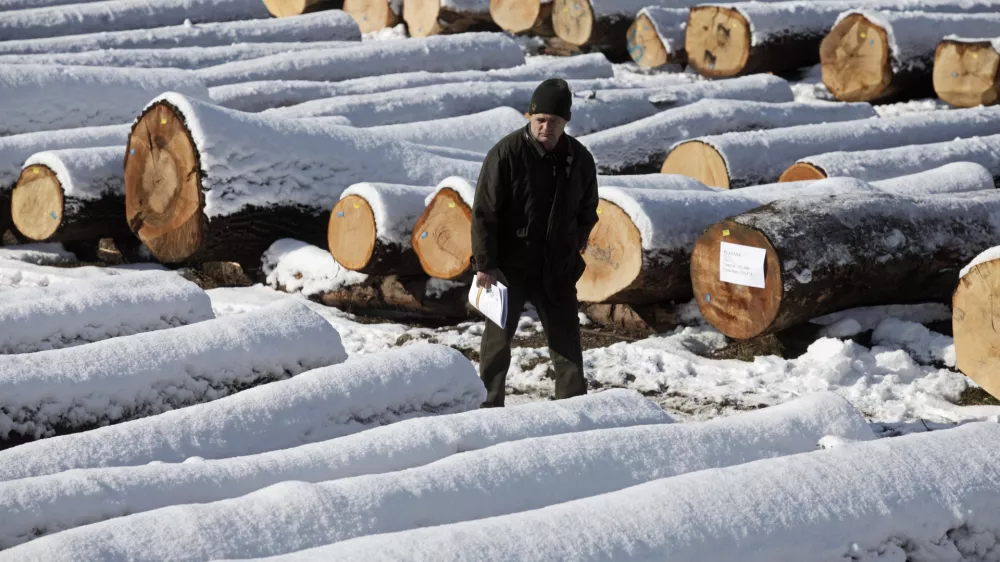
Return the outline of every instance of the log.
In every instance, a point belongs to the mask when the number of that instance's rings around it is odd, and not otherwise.
[[[327,10],[341,9],[344,3],[343,0],[263,0],[265,6],[270,14],[277,18],[282,18],[300,15]]]
[[[627,32],[627,48],[632,60],[641,67],[656,68],[671,64],[685,65],[688,59],[684,46],[689,10],[680,8],[667,8],[656,6],[647,6],[639,11],[634,21]]]
[[[512,132],[525,126],[527,122],[523,113],[511,107],[501,107],[469,115],[430,121],[371,127],[368,131],[383,138],[411,142],[416,144],[460,149],[485,155],[497,142]]]
[[[1000,398],[1000,372],[997,368],[996,333],[994,326],[995,309],[994,302],[998,301],[998,290],[994,279],[995,271],[1000,264],[1000,252],[996,246],[982,252],[960,271],[958,285],[952,297],[953,318],[952,324],[957,368],[994,397]]]
[[[938,143],[902,146],[879,150],[831,152],[802,158],[783,172],[778,181],[818,180],[829,177],[846,176],[868,181],[874,181],[924,171],[955,162],[972,162],[985,166],[996,180],[1000,180],[1000,134],[980,137],[964,138]]]
[[[652,173],[659,170],[672,145],[680,141],[699,136],[829,122],[839,122],[870,118],[878,115],[869,104],[846,104],[839,102],[814,102],[766,103],[750,101],[707,99],[674,109],[670,109],[631,123],[584,136],[579,139],[594,155],[600,172],[607,174],[625,173],[630,174]]]
[[[820,49],[823,82],[835,97],[843,101],[864,101],[887,100],[904,96],[916,96],[933,91],[932,71],[935,51],[944,34],[949,33],[971,37],[989,37],[995,35],[1000,26],[1000,13],[973,14],[957,13],[951,14],[916,12],[895,12],[864,10],[851,10],[841,14],[832,30],[822,41]]]
[[[99,1],[100,0],[0,0],[0,12],[37,8],[70,4],[80,4]]]
[[[668,332],[683,324],[683,318],[677,307],[670,303],[661,303],[645,305],[583,303],[580,310],[590,321],[606,330],[635,337],[647,337]]]
[[[328,231],[328,247],[335,260],[348,269],[371,275],[390,275],[405,276],[422,274],[421,266],[410,242],[414,222],[424,211],[426,198],[434,191],[433,187],[378,183],[359,183],[351,186],[343,192],[330,217]]]
[[[387,28],[395,27],[401,22],[402,0],[343,0],[343,10],[352,16],[358,25],[362,33],[369,34]]]
[[[573,46],[585,48],[602,52],[613,62],[624,62],[630,60],[627,43],[627,33],[638,11],[650,4],[648,0],[635,1],[631,0],[553,0],[552,25],[558,38]],[[665,7],[675,7],[672,2],[656,2],[651,5],[661,5]]]
[[[363,282],[320,293],[311,297],[327,306],[331,306],[348,313],[359,313],[399,320],[447,321],[452,322],[473,320],[478,313],[468,305],[469,286],[465,283],[459,283],[430,279],[424,276],[412,277],[402,277],[392,275],[384,277],[370,277]]]
[[[848,122],[798,126],[760,131],[740,132],[696,138],[673,145],[661,168],[661,172],[689,175],[710,186],[732,188],[775,182],[798,159],[827,152],[884,149],[908,145],[916,138],[924,142],[940,142],[957,138],[1000,133],[1000,108],[989,107],[906,115]]]
[[[0,54],[29,54],[81,52],[108,49],[162,49],[188,47],[212,47],[243,43],[338,41],[359,41],[361,37],[358,27],[351,17],[340,11],[327,11],[297,17],[293,19],[272,19],[180,25],[154,28],[118,31],[101,31],[95,33],[16,41],[10,40],[0,42]]]
[[[172,91],[207,100],[208,93],[203,83],[190,71],[167,69],[122,69],[91,67],[66,67],[35,65],[2,65],[0,69],[0,97],[3,101],[4,110],[0,115],[0,136],[49,130],[122,124],[133,120],[136,110],[164,91]]]
[[[515,34],[550,38],[555,35],[551,20],[553,4],[551,0],[490,0],[490,14],[492,19],[501,29]]]
[[[70,35],[154,28],[184,24],[186,20],[196,23],[260,19],[268,17],[268,13],[262,2],[239,0],[159,0],[154,4],[141,0],[107,0],[66,6],[54,6],[29,10],[19,10],[0,13],[0,36],[6,41],[56,37]]]
[[[475,31],[500,31],[500,27],[492,21],[489,10],[490,6],[489,0],[407,0],[403,5],[403,17],[411,37],[423,37],[440,34],[461,33]]]
[[[329,80],[333,81],[409,71],[416,67],[429,72],[443,72],[465,70],[484,70],[514,67],[525,63],[524,57],[516,42],[500,34],[472,33],[453,36],[437,36],[413,39],[363,42],[354,47],[329,49],[272,55],[252,60],[231,62],[201,69],[194,72],[210,86],[264,80]]]
[[[705,320],[729,337],[740,340],[773,333],[828,313],[860,306],[945,301],[952,296],[958,271],[973,257],[994,244],[1000,231],[991,217],[1000,211],[1000,194],[993,191],[916,197],[868,194],[862,195],[846,194],[831,198],[799,197],[778,201],[713,224],[696,242],[691,259],[691,276],[695,296]],[[765,249],[764,288],[759,288],[720,281],[720,252],[722,242]]]
[[[267,109],[293,105],[313,100],[346,95],[367,94],[446,83],[467,82],[501,82],[540,81],[548,78],[583,79],[612,78],[614,73],[612,66],[603,55],[595,54],[576,57],[545,59],[541,61],[526,61],[526,64],[505,69],[487,70],[471,70],[451,72],[434,72],[420,71],[374,76],[336,82],[302,81],[257,81],[210,87],[210,94],[215,103],[238,110],[255,112]]]
[[[995,105],[1000,97],[1000,39],[979,40],[962,38],[952,36],[946,38],[939,44],[935,53],[933,72],[933,83],[935,92],[939,98],[956,107],[974,107],[980,105]]]
[[[325,245],[330,211],[346,187],[370,177],[372,181],[426,186],[452,175],[478,174],[481,164],[438,157],[412,144],[383,139],[363,130],[239,112],[169,92],[157,98],[139,115],[131,133],[125,159],[126,217],[131,228],[162,263],[179,263],[211,261],[237,262],[254,273],[267,246],[281,238],[296,238],[315,245]]]

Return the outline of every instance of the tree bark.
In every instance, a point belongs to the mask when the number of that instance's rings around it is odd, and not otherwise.
[[[399,318],[445,319],[458,320],[473,318],[473,310],[467,305],[469,286],[462,284],[446,290],[439,294],[428,291],[428,284],[433,282],[425,277],[409,277],[388,276],[384,277],[372,277],[360,284],[345,287],[338,290],[319,294],[311,298],[349,313],[360,312],[371,315],[383,315]]]

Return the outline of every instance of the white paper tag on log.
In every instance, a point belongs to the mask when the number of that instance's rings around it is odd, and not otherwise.
[[[721,242],[720,257],[720,280],[724,282],[759,288],[765,288],[764,266],[766,255],[766,249]]]

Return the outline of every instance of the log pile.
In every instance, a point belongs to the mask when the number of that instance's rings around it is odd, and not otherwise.
[[[1000,97],[1000,39],[980,40],[955,37],[947,37],[939,44],[935,53],[933,72],[934,89],[939,98],[956,107],[974,107],[980,105],[995,105]]]
[[[1000,398],[1000,372],[996,350],[998,345],[995,324],[996,308],[994,303],[1000,300],[1000,288],[997,284],[997,270],[1000,265],[1000,249],[993,247],[982,252],[960,271],[958,284],[952,298],[953,317],[952,322],[956,362],[956,367],[980,386],[995,397]]]
[[[433,35],[459,33],[477,31],[499,31],[499,27],[491,20],[489,0],[406,0],[403,5],[403,17],[411,37],[423,37]]]

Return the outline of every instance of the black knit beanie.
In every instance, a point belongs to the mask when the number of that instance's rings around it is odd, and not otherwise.
[[[558,116],[568,121],[571,117],[572,95],[567,82],[561,79],[548,79],[541,83],[535,90],[531,99],[529,114],[549,114]]]

